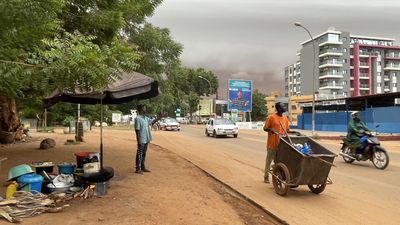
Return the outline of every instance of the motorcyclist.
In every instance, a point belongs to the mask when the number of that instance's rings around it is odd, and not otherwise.
[[[357,111],[351,113],[352,118],[349,123],[348,125],[347,140],[349,142],[349,146],[353,154],[358,153],[355,151],[361,147],[361,145],[360,138],[370,130],[368,129],[363,121],[361,121],[359,112]]]

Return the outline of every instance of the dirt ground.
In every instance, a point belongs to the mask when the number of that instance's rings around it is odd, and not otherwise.
[[[135,142],[133,132],[129,130],[120,130],[104,129],[104,165],[113,167],[115,171],[115,176],[112,180],[106,196],[87,199],[76,199],[68,203],[72,205],[61,213],[40,215],[33,218],[24,219],[23,224],[39,224],[43,225],[64,224],[153,224],[280,224],[275,219],[237,195],[231,190],[213,179],[196,167],[182,158],[168,150],[152,144],[148,151],[147,167],[153,171],[142,175],[134,173]],[[35,161],[51,161],[55,163],[66,162],[75,162],[74,153],[82,151],[98,151],[99,141],[99,130],[95,129],[85,134],[85,142],[77,145],[64,145],[67,139],[74,139],[72,134],[63,134],[61,129],[53,133],[31,133],[32,138],[26,143],[18,143],[10,145],[0,145],[0,159],[7,156],[8,160],[2,162],[0,170],[0,196],[5,197],[7,175],[9,168],[24,163],[29,163]],[[38,150],[40,141],[47,137],[55,139],[58,145],[54,148],[47,150]],[[5,220],[0,219],[0,224],[7,224]]]

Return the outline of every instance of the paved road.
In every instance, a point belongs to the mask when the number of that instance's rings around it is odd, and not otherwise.
[[[330,176],[334,183],[333,185],[328,185],[324,192],[319,195],[312,194],[306,186],[302,186],[289,192],[285,198],[275,194],[272,183],[268,185],[263,183],[263,171],[266,152],[265,147],[266,138],[264,133],[259,131],[241,131],[238,138],[216,138],[206,137],[202,126],[183,126],[181,132],[168,132],[164,131],[154,132],[154,139],[153,143],[165,147],[186,158],[233,187],[284,220],[291,224],[400,224],[400,219],[397,215],[400,211],[400,147],[399,142],[388,142],[383,145],[389,148],[390,160],[390,166],[384,171],[375,169],[371,162],[357,162],[351,165],[344,163],[342,158],[336,158],[334,163],[338,166],[331,169]],[[332,151],[337,153],[340,145],[332,140],[319,142]]]

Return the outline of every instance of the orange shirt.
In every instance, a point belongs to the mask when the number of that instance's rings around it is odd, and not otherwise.
[[[287,132],[289,129],[289,121],[287,117],[283,115],[282,116],[276,115],[278,114],[274,114],[267,117],[265,122],[264,123],[264,128],[272,128],[278,133],[282,135],[286,135],[280,124],[280,122]],[[278,146],[280,140],[278,136],[270,132],[268,132],[267,146],[267,150],[275,150]]]

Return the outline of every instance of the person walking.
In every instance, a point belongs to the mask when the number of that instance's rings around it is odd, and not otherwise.
[[[138,114],[134,121],[135,130],[137,143],[136,166],[136,170],[135,173],[142,174],[144,173],[142,172],[151,172],[150,170],[146,168],[145,163],[146,155],[148,147],[149,144],[152,139],[151,131],[150,126],[154,124],[154,123],[159,120],[157,118],[153,119],[148,118],[150,117],[145,116],[146,112],[146,106],[142,104],[137,105],[137,110]]]
[[[279,135],[284,135],[285,131],[281,128],[283,127],[288,133],[289,131],[289,121],[287,117],[282,114],[286,112],[286,108],[283,103],[279,102],[275,104],[276,113],[269,116],[265,119],[263,130],[268,132],[267,146],[267,152],[265,168],[264,177],[264,183],[269,183],[269,173],[272,161],[276,160],[275,159],[276,153],[280,140]]]

